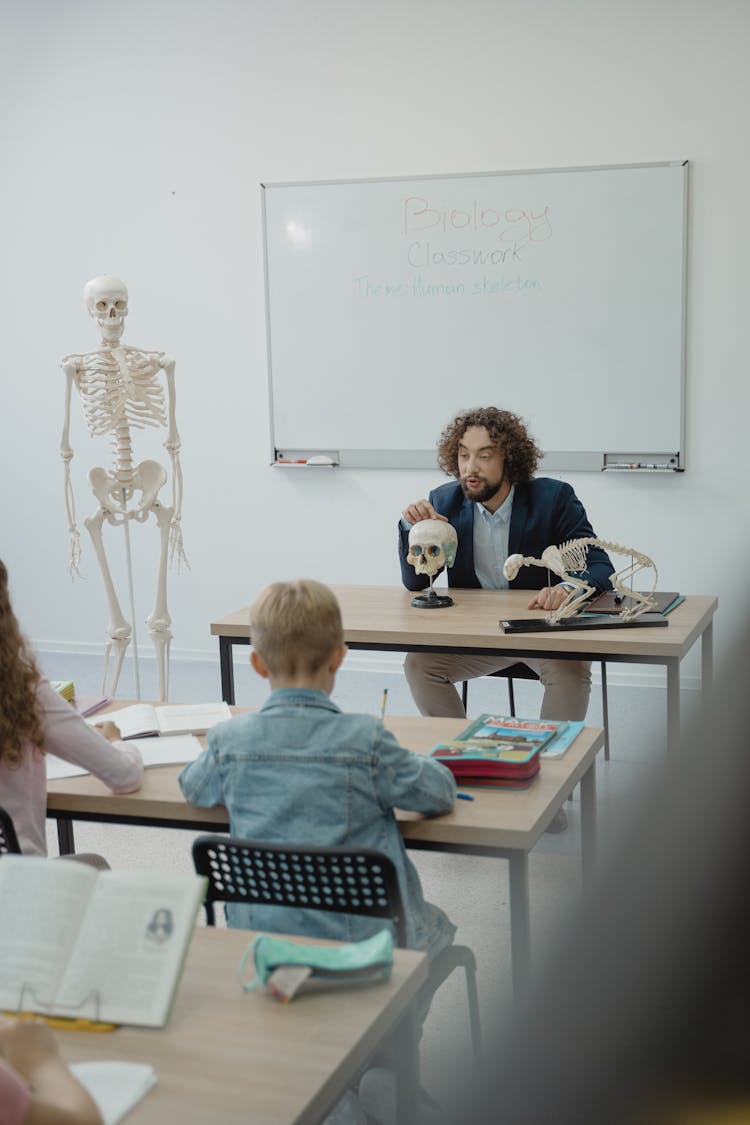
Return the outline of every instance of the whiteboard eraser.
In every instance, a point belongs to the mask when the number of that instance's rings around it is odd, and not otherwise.
[[[330,466],[335,466],[337,462],[334,459],[327,455],[321,454],[311,456],[307,460],[307,465]]]

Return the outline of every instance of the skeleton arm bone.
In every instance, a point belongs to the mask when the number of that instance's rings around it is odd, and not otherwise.
[[[77,370],[76,362],[71,356],[61,362],[66,378],[64,426],[61,439],[60,452],[64,465],[64,487],[70,539],[70,550],[68,568],[71,575],[80,575],[79,565],[81,552],[79,532],[76,523],[75,502],[70,473],[70,463],[74,454],[69,440],[72,388]]]
[[[166,356],[162,356],[162,365],[166,378],[168,402],[168,435],[164,444],[170,456],[172,465],[172,501],[173,513],[169,533],[169,553],[170,563],[176,556],[178,563],[183,562],[190,567],[183,544],[181,524],[182,490],[182,472],[179,457],[181,444],[176,422],[176,391],[174,374],[176,361]]]

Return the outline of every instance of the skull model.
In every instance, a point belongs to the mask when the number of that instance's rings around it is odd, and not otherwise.
[[[128,313],[128,292],[126,286],[119,278],[104,274],[89,281],[84,288],[84,298],[89,315],[97,321],[101,329],[115,330],[120,336],[124,326],[123,322]]]
[[[456,531],[450,523],[435,519],[427,519],[418,522],[411,528],[408,539],[409,549],[407,560],[417,573],[429,575],[431,579],[445,566],[452,567],[455,560],[458,542]]]

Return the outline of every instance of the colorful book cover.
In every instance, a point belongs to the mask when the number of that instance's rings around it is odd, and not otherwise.
[[[453,740],[438,744],[431,753],[439,759],[452,758],[452,768],[474,761],[493,759],[497,762],[520,765],[531,760],[539,751],[543,757],[561,757],[584,727],[583,721],[563,721],[541,720],[483,714],[476,719]]]
[[[562,733],[568,724],[561,721],[539,720],[508,716],[497,716],[485,713],[481,715],[464,730],[452,741],[476,744],[490,744],[502,741],[510,741],[540,748]]]
[[[52,680],[50,683],[51,687],[67,701],[72,703],[75,695],[75,687],[73,681],[62,681]]]

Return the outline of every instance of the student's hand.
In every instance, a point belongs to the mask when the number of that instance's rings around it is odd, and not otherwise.
[[[447,518],[436,511],[427,499],[420,499],[410,504],[403,510],[402,515],[407,522],[414,524],[426,519],[437,519],[445,522],[449,522]]]
[[[96,724],[96,728],[108,741],[113,741],[121,739],[121,732],[117,725],[111,721],[105,721]]]
[[[40,1019],[16,1020],[0,1017],[0,1052],[9,1065],[26,1081],[30,1089],[31,1099],[25,1120],[40,1125],[102,1125],[102,1118],[94,1101],[68,1068],[59,1051],[57,1040],[48,1025]]]
[[[9,1064],[28,1081],[41,1066],[59,1058],[58,1045],[53,1033],[47,1024],[42,1019],[18,1020],[0,1017],[0,1052]]]
[[[570,592],[569,588],[559,585],[549,587],[545,587],[538,591],[529,603],[527,608],[532,609],[540,609],[549,611],[559,608],[568,596]]]

